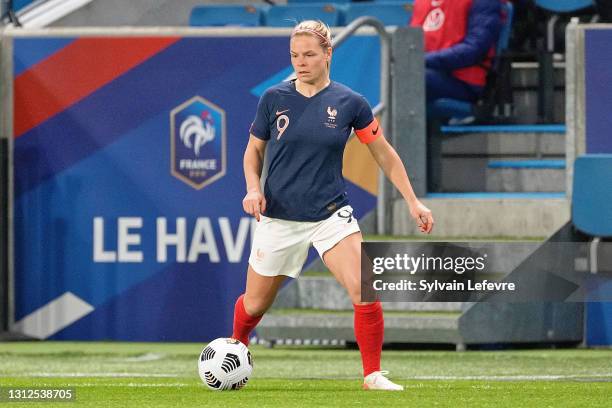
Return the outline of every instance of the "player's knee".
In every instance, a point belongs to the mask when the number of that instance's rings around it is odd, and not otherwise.
[[[248,315],[255,317],[263,315],[267,311],[271,305],[274,299],[265,299],[267,298],[249,296],[245,295],[243,302],[245,310]]]

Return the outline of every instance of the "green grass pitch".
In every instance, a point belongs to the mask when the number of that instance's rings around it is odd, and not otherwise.
[[[257,346],[250,347],[254,357],[254,375],[242,391],[211,392],[200,382],[197,372],[197,359],[203,344],[136,343],[24,342],[20,343],[0,343],[0,387],[73,387],[76,391],[76,400],[71,402],[9,403],[0,405],[53,407],[245,407],[341,407],[345,406],[384,407],[543,407],[608,407],[612,397],[612,350],[583,350],[475,351],[462,352],[386,350],[383,354],[383,368],[391,371],[390,377],[407,388],[402,392],[369,392],[360,390],[360,357],[357,350],[286,347],[268,349]]]

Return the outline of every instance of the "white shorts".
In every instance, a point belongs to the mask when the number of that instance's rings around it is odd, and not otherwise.
[[[260,220],[255,230],[249,261],[252,268],[259,274],[265,276],[275,276],[284,275],[294,278],[298,277],[306,260],[309,248],[312,243],[322,259],[325,252],[333,247],[344,238],[360,230],[357,220],[352,214],[353,208],[347,205],[341,208],[328,218],[322,221],[314,222],[291,221],[260,216]]]

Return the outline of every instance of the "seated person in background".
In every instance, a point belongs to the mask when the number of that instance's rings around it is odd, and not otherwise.
[[[501,10],[501,0],[415,0],[410,26],[422,28],[424,32],[426,75],[426,91],[428,103],[440,98],[449,98],[472,102],[476,101],[484,88],[502,23]]]

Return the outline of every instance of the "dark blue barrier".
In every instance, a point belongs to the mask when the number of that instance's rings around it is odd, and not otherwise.
[[[602,29],[585,29],[585,67],[586,133],[586,153],[612,153],[612,137],[610,133],[612,126],[612,117],[609,112],[612,105],[612,50],[610,44],[612,44],[612,29]],[[594,345],[612,344],[612,303],[588,303],[587,308],[587,344]]]
[[[586,29],[585,34],[585,84],[586,114],[586,153],[612,153],[612,138],[610,134],[612,127],[612,115],[610,115],[610,106],[612,106],[612,47],[612,29]]]

